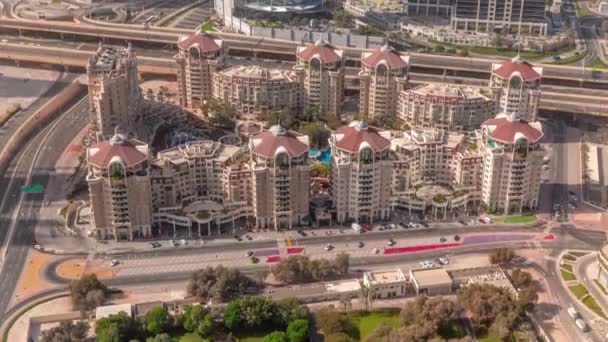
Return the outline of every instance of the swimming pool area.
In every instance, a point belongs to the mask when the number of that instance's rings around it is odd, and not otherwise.
[[[328,148],[321,150],[314,148],[310,148],[308,154],[309,154],[309,158],[312,158],[328,164],[330,163],[331,154],[331,150],[328,146]]]

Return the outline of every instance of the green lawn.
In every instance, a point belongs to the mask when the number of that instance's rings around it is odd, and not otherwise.
[[[580,284],[572,286],[569,287],[569,288],[576,297],[580,299],[581,298],[588,294],[588,291],[584,285]]]
[[[478,337],[477,341],[478,340],[480,342],[501,342],[503,341],[499,338],[495,336],[490,335],[486,335],[482,337]]]
[[[500,222],[508,224],[525,224],[533,222],[536,220],[536,216],[533,214],[525,214],[523,215],[518,215],[502,216],[494,217],[493,220],[497,222]]]
[[[568,253],[578,258],[579,257],[585,256],[586,255],[590,253],[588,252],[577,252],[572,251],[568,252]]]
[[[584,65],[587,67],[594,69],[608,69],[608,65],[604,64],[599,58],[595,58],[591,63]]]
[[[175,341],[182,342],[203,342],[207,341],[198,335],[199,334],[193,333],[184,333],[186,334],[180,336],[176,336],[173,340]]]
[[[561,267],[571,273],[573,272],[573,266],[569,264],[565,264],[561,266]]]
[[[399,317],[400,309],[383,309],[367,312],[358,311],[349,314],[349,318],[358,329],[362,340],[377,328],[382,322],[395,327],[399,325]]]
[[[606,318],[606,316],[601,308],[597,303],[593,297],[589,295],[583,301],[583,302],[586,306],[597,314],[604,318]]]
[[[207,32],[216,32],[217,30],[213,21],[209,20],[209,21],[204,22],[200,27],[202,31]]]
[[[561,274],[564,280],[567,281],[576,280],[576,276],[572,273],[566,271],[562,269],[561,272]]]
[[[573,261],[574,261],[578,258],[577,257],[570,254],[564,254],[562,258],[566,260]]]
[[[572,56],[558,60],[559,61],[552,62],[552,64],[559,65],[563,65],[572,64],[576,63],[580,61],[585,57],[586,53],[577,53]]]

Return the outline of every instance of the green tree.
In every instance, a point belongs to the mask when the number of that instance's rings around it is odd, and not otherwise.
[[[95,325],[96,341],[99,342],[119,342],[142,338],[143,333],[143,329],[140,323],[124,312],[119,312],[119,313],[97,320]]]
[[[276,322],[280,327],[287,327],[289,323],[297,320],[307,319],[309,313],[307,307],[301,303],[301,301],[295,298],[286,298],[274,302],[275,306],[276,306],[275,310]]]
[[[85,342],[89,328],[89,324],[84,321],[79,321],[75,323],[71,321],[61,321],[59,326],[46,330],[42,331],[40,338],[40,342],[60,342],[64,341],[73,342]]]
[[[288,337],[291,342],[303,342],[307,339],[308,335],[309,323],[307,319],[298,319],[290,322],[287,328],[286,332]]]
[[[329,165],[325,163],[316,161],[312,161],[311,166],[310,172],[311,177],[315,177],[328,178],[331,169]]]
[[[275,303],[268,298],[259,296],[244,296],[234,300],[227,305],[224,311],[224,322],[227,328],[232,331],[250,331],[263,330],[272,327],[276,320],[276,316],[277,308]]]
[[[88,274],[77,280],[72,281],[70,285],[70,292],[72,303],[74,308],[79,310],[84,313],[85,312],[93,309],[105,302],[107,291],[107,287],[99,280],[95,274]]]
[[[157,335],[167,331],[171,323],[171,318],[168,312],[164,308],[159,306],[151,309],[146,313],[144,318],[145,322],[146,330],[153,335]]]
[[[279,331],[275,331],[263,337],[263,342],[289,342],[289,338],[287,336],[285,332]]]
[[[157,335],[154,337],[150,337],[146,339],[146,342],[172,342],[172,340],[171,336],[166,333],[162,333],[162,334]]]
[[[208,309],[200,305],[187,305],[184,307],[183,320],[183,326],[186,331],[192,332],[196,332],[199,336],[204,337],[208,337],[213,334],[214,328],[214,323],[212,315]]]
[[[328,140],[331,134],[329,130],[324,127],[325,126],[318,122],[301,122],[298,132],[308,136],[310,145],[318,148],[322,148],[328,145]]]
[[[336,257],[334,261],[335,268],[337,272],[341,275],[347,275],[348,273],[350,262],[350,255],[344,252],[340,252],[340,253],[336,255]]]
[[[257,286],[254,281],[241,273],[238,269],[230,268],[226,268],[220,265],[215,268],[209,267],[192,273],[188,284],[187,291],[190,295],[195,296],[203,300],[208,300],[212,298],[219,301],[226,301],[231,299],[246,292],[247,288],[254,288]]]
[[[328,335],[326,336],[325,342],[355,342],[358,341],[354,339],[345,333],[339,332]]]
[[[501,247],[496,249],[489,255],[489,260],[491,264],[505,264],[511,261],[515,256],[515,254],[513,250],[509,248],[505,247]]]

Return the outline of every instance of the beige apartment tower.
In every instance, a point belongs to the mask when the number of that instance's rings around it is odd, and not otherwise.
[[[213,94],[215,98],[231,106],[244,114],[259,114],[269,112],[287,110],[294,114],[299,114],[301,110],[301,87],[295,73],[291,70],[269,69],[257,66],[235,66],[213,74]]]
[[[127,139],[124,135],[116,133],[113,137],[87,149],[86,156],[88,171],[86,179],[89,189],[92,220],[92,229],[97,239],[131,240],[135,238],[151,236],[151,223],[152,219],[148,145],[140,141],[132,139]]]
[[[522,120],[514,119],[507,115],[500,114],[495,118],[488,120],[482,124],[481,149],[483,156],[483,173],[481,186],[482,194],[482,200],[489,210],[506,214],[522,212],[526,209],[535,209],[538,202],[538,196],[541,180],[541,169],[544,152],[540,144],[543,134],[539,123],[528,123]]]
[[[390,157],[390,133],[370,126],[361,121],[355,121],[350,124],[335,131],[330,137],[331,157],[330,189],[336,212],[338,222],[343,223],[348,221],[363,222],[372,222],[389,218],[391,210],[391,189],[393,174],[393,163]]]
[[[308,157],[309,143],[307,137],[286,129],[279,125],[275,125],[267,131],[263,131],[251,137],[249,141],[250,157],[250,166],[252,174],[251,184],[253,208],[257,227],[268,227],[277,230],[284,228],[291,229],[294,224],[301,224],[309,217],[310,166]]]
[[[401,91],[405,89],[407,83],[409,67],[409,56],[403,55],[387,45],[386,45],[372,52],[363,52],[361,59],[361,71],[359,72],[360,84],[360,112],[362,116],[371,119],[389,122],[396,119],[398,98]]]
[[[179,38],[178,45],[179,53],[174,57],[177,65],[177,80],[178,92],[181,106],[194,110],[199,109],[202,104],[213,96],[213,74],[223,66],[224,54],[222,40],[215,38],[203,31],[199,31],[189,36],[183,36]]]
[[[326,113],[333,114],[339,117],[341,113],[341,109],[344,81],[344,64],[343,51],[336,48],[323,40],[319,40],[314,44],[298,47],[296,52],[297,64],[294,68],[299,78],[303,88],[304,110],[306,111],[317,110],[321,113]]]
[[[541,94],[541,80],[543,69],[542,67],[535,67],[520,58],[520,56],[517,56],[511,60],[500,63],[494,63],[492,66],[492,72],[490,82],[490,88],[498,94],[497,105],[498,103],[497,113],[503,113],[508,115],[515,119],[521,119],[531,122],[535,121],[538,112]]]
[[[90,120],[93,131],[102,138],[111,137],[116,127],[120,127],[124,132],[131,133],[139,131],[138,126],[143,118],[139,117],[141,98],[135,53],[130,45],[126,48],[105,47],[100,43],[99,47],[95,53],[89,60],[86,68],[88,79],[88,89],[90,109]]]
[[[494,115],[496,109],[495,98],[493,94],[472,88],[448,84],[425,84],[401,92],[398,107],[398,116],[407,126],[418,128],[436,128],[452,130],[469,130],[478,129],[483,122]]]

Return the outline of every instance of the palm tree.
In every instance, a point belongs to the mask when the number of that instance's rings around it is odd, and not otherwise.
[[[346,312],[352,309],[352,305],[351,296],[350,294],[345,293],[341,295],[339,299],[340,305],[342,306],[343,312]]]
[[[376,294],[374,289],[364,285],[360,287],[359,296],[360,301],[364,304],[365,308],[365,311],[369,311],[375,298]]]

